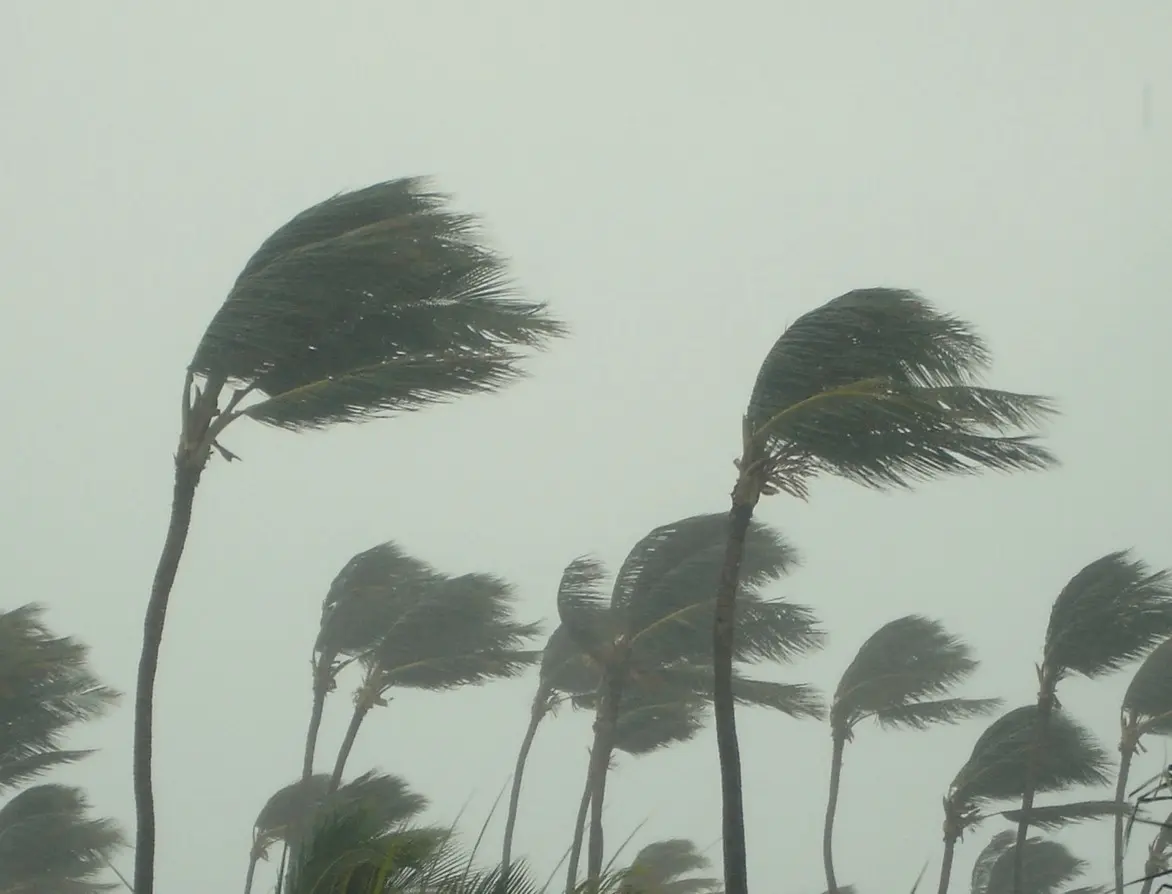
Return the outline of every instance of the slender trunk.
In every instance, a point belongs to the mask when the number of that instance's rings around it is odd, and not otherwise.
[[[591,756],[577,815],[575,822],[573,839],[570,851],[567,872],[567,894],[572,894],[577,885],[578,870],[585,834],[585,829],[592,791],[592,777],[590,768],[593,764],[593,757]]]
[[[594,742],[591,751],[590,780],[590,833],[588,851],[588,881],[594,890],[600,882],[604,857],[604,833],[602,819],[607,779],[615,741],[615,734],[620,706],[624,674],[620,668],[604,676],[602,697],[594,725]]]
[[[1114,818],[1114,833],[1113,837],[1114,855],[1114,877],[1116,894],[1123,894],[1124,882],[1124,828],[1125,822],[1121,807],[1125,800],[1130,767],[1135,751],[1135,744],[1125,728],[1120,744],[1121,755],[1115,794],[1117,809]]]
[[[825,814],[823,838],[823,859],[828,888],[826,894],[838,894],[833,862],[833,831],[840,784],[842,765],[846,741],[846,736],[836,731],[832,735],[832,758],[831,762],[828,801]]]
[[[153,717],[154,687],[168,604],[190,527],[195,494],[202,469],[201,455],[188,449],[182,441],[175,459],[175,477],[170,521],[153,581],[144,621],[144,630],[137,679],[134,722],[133,773],[137,830],[135,848],[134,894],[153,894],[156,835],[152,771]]]
[[[747,862],[740,758],[735,719],[735,704],[733,690],[733,662],[736,595],[747,533],[761,488],[746,470],[750,466],[751,452],[747,447],[741,463],[742,472],[733,491],[725,556],[716,593],[713,631],[714,705],[722,791],[722,821],[725,894],[747,894]]]
[[[524,773],[529,753],[540,724],[546,715],[548,691],[541,686],[534,700],[528,725],[519,750],[513,776],[503,841],[501,863],[501,890],[507,890],[509,870],[512,859],[512,846],[518,812]]]
[[[1012,864],[1012,894],[1023,894],[1024,879],[1023,875],[1024,859],[1031,814],[1033,809],[1040,766],[1047,736],[1050,717],[1054,703],[1054,684],[1049,673],[1043,669],[1040,675],[1041,684],[1038,698],[1034,740],[1027,758],[1028,766],[1021,804],[1021,814],[1018,822]]]
[[[364,719],[370,709],[369,703],[364,699],[360,699],[356,704],[348,727],[335,762],[328,790],[331,794],[338,790],[349,757]]]
[[[248,866],[244,886],[244,890],[243,894],[251,894],[252,885],[253,886],[255,871],[258,861],[258,855],[254,849],[250,853]]]
[[[947,894],[949,886],[955,850],[956,840],[956,836],[946,833],[944,841],[944,850],[942,858],[941,868],[937,894]]]
[[[324,711],[324,704],[328,693],[329,683],[329,656],[321,655],[315,665],[313,685],[313,702],[306,737],[303,761],[302,780],[308,780],[312,775],[316,746]]]

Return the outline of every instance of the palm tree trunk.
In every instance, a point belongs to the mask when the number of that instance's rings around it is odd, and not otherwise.
[[[534,699],[529,722],[519,750],[513,776],[503,841],[501,863],[501,889],[506,890],[511,862],[512,846],[519,806],[523,777],[529,753],[539,726],[546,713],[546,706],[549,696],[548,690],[544,687],[540,687]]]
[[[835,731],[832,735],[832,757],[830,773],[829,791],[824,823],[823,842],[823,857],[828,889],[826,894],[838,894],[833,862],[833,831],[841,777],[841,771],[846,741],[846,737]]]
[[[328,694],[329,680],[325,674],[329,672],[327,663],[325,673],[320,669],[326,660],[326,656],[319,656],[319,661],[315,666],[313,686],[313,702],[306,737],[303,761],[302,776],[303,781],[309,779],[313,772],[313,768],[316,746],[324,711],[324,703]]]
[[[956,836],[946,833],[944,844],[944,848],[937,894],[947,894],[949,886],[954,857],[956,841]]]
[[[1054,685],[1048,673],[1043,668],[1037,706],[1037,718],[1034,733],[1034,742],[1029,754],[1028,767],[1021,804],[1021,813],[1017,827],[1012,866],[1012,894],[1022,894],[1024,881],[1023,875],[1024,859],[1031,814],[1034,806],[1038,773],[1047,735],[1049,722],[1055,699]]]
[[[736,597],[746,537],[760,492],[760,485],[749,472],[752,458],[751,450],[747,446],[741,461],[742,472],[733,491],[726,550],[715,599],[713,643],[714,682],[713,699],[719,755],[722,792],[722,821],[725,894],[747,894],[747,860],[739,744],[736,730],[733,685],[733,656]]]
[[[590,834],[588,852],[588,881],[593,887],[599,884],[603,868],[604,850],[604,832],[602,818],[610,759],[614,748],[615,736],[624,680],[621,668],[623,659],[619,658],[620,669],[607,673],[603,682],[603,693],[594,725],[594,741],[591,751],[589,783],[590,787]]]
[[[254,849],[250,853],[243,894],[251,894],[252,885],[253,886],[255,871],[258,861],[258,857]]]
[[[356,705],[335,762],[328,790],[331,794],[339,788],[345,767],[364,719],[370,708],[369,704],[364,700],[360,700]]]
[[[573,840],[570,851],[567,872],[567,894],[572,894],[577,885],[578,870],[585,834],[585,829],[592,791],[592,776],[589,768],[593,766],[593,758],[591,757],[575,823]]]
[[[1124,818],[1120,808],[1116,811],[1113,824],[1114,828],[1113,843],[1115,893],[1123,894],[1124,882]],[[1135,747],[1129,732],[1125,729],[1120,744],[1121,755],[1115,794],[1116,805],[1122,805],[1126,797],[1126,792],[1131,763],[1135,752]]]

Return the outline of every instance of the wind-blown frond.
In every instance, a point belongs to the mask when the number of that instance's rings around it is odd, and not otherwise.
[[[1021,890],[1036,894],[1057,894],[1061,888],[1084,873],[1089,864],[1073,855],[1064,845],[1034,837],[1028,839],[1023,853]],[[971,891],[975,894],[1012,894],[1013,858],[1016,834],[1010,830],[996,834],[978,857],[973,869]]]
[[[1154,649],[1137,669],[1125,693],[1122,704],[1124,712],[1137,723],[1139,735],[1149,734],[1166,735],[1172,734],[1172,638],[1168,638]]]
[[[614,619],[602,588],[607,572],[602,562],[592,556],[581,556],[572,560],[565,568],[557,592],[556,605],[561,626],[567,636],[582,653],[599,663],[603,662],[615,636]]]
[[[710,869],[711,861],[697,850],[694,843],[687,839],[670,839],[654,842],[641,849],[623,872],[616,894],[716,894],[720,889],[720,881],[714,878],[698,877],[693,874]]]
[[[113,889],[116,885],[100,880],[112,856],[125,845],[123,834],[112,820],[90,817],[90,804],[81,789],[61,785],[45,784],[31,787],[20,792],[0,809],[0,890],[7,892],[69,892],[73,894],[90,894]]]
[[[565,626],[560,624],[550,636],[542,653],[539,684],[551,692],[573,695],[593,694],[597,690],[602,678],[602,666],[582,651]]]
[[[1036,705],[1027,705],[1010,711],[992,723],[978,739],[969,758],[953,780],[949,792],[949,801],[957,808],[970,809],[986,802],[1019,798],[1031,772],[1030,756],[1037,740],[1036,725],[1038,710]],[[1055,710],[1050,717],[1036,766],[1036,790],[1042,792],[1055,791],[1074,786],[1096,786],[1106,784],[1110,779],[1112,763],[1107,753],[1096,741],[1092,733],[1062,710]]]
[[[565,334],[564,326],[549,316],[544,305],[515,298],[502,257],[476,241],[476,218],[447,211],[445,199],[417,178],[404,178],[332,197],[304,211],[273,233],[249,260],[204,335],[189,368],[211,380],[234,381],[267,397],[242,412],[270,425],[298,430],[413,409],[458,395],[496,390],[520,376],[518,347],[539,347]]]
[[[881,710],[875,713],[874,717],[882,728],[901,728],[917,730],[924,730],[933,725],[942,724],[950,724],[987,715],[999,709],[1003,704],[1003,700],[999,698],[950,698],[923,702]]]
[[[803,491],[800,480],[821,469],[871,487],[909,486],[917,480],[985,469],[1045,469],[1056,460],[1028,433],[1055,410],[1047,398],[978,388],[979,380],[990,364],[990,353],[981,338],[963,321],[939,312],[913,292],[885,287],[850,291],[799,317],[777,340],[760,369],[746,415],[753,436],[793,479],[787,489]]]
[[[28,604],[0,614],[0,791],[23,783],[54,767],[75,761],[88,755],[90,751],[61,749],[65,735],[73,725],[101,716],[120,698],[120,693],[103,685],[89,668],[87,647],[72,638],[54,636],[41,620],[44,609],[39,604]]]
[[[1029,826],[1043,830],[1057,830],[1073,823],[1129,814],[1132,808],[1128,804],[1105,800],[1092,800],[1031,808]],[[1020,809],[1002,811],[999,815],[1015,823],[1020,820],[1022,813]]]
[[[658,701],[655,694],[635,689],[626,698],[617,718],[614,743],[616,749],[635,756],[647,754],[691,739],[704,727],[708,704],[698,699]]]
[[[1066,673],[1077,673],[1092,679],[1113,672],[1140,657],[1158,642],[1172,635],[1172,573],[1166,570],[1153,572],[1144,561],[1131,558],[1127,550],[1107,554],[1084,567],[1065,585],[1053,604],[1046,635],[1044,665],[1060,677]]]

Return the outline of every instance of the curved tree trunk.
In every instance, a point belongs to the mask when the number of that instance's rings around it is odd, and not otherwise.
[[[331,794],[339,788],[346,765],[363,721],[370,708],[369,704],[361,699],[356,705],[344,738],[338,752],[328,790]]]
[[[610,759],[614,749],[615,735],[623,685],[623,675],[620,669],[606,675],[603,684],[603,693],[594,724],[594,741],[591,751],[590,771],[588,784],[590,788],[590,829],[587,876],[589,883],[595,887],[599,884],[603,868],[604,852],[604,832],[602,818]]]
[[[955,851],[956,837],[950,834],[946,834],[937,894],[947,894],[949,886]]]
[[[578,870],[585,834],[585,829],[592,791],[592,779],[589,767],[593,766],[593,758],[591,757],[575,822],[573,839],[569,855],[566,892],[572,894],[577,885]]]
[[[524,773],[529,753],[540,724],[546,715],[548,691],[542,686],[536,694],[531,711],[529,723],[519,750],[513,776],[503,841],[501,863],[501,890],[507,890],[508,877],[512,859],[512,846],[518,812]]]
[[[1037,713],[1033,745],[1029,753],[1025,788],[1022,795],[1021,812],[1017,827],[1012,863],[1012,894],[1023,894],[1023,875],[1024,859],[1031,814],[1034,806],[1038,774],[1047,736],[1049,721],[1055,698],[1054,685],[1048,672],[1043,668],[1037,706]]]
[[[251,894],[251,890],[254,882],[255,871],[258,861],[258,856],[254,848],[250,853],[248,866],[244,886],[244,890],[243,894]]]
[[[830,774],[828,800],[825,815],[823,837],[823,858],[827,884],[827,894],[838,894],[833,861],[833,831],[841,777],[841,771],[846,741],[845,737],[836,731],[832,735],[832,756]]]
[[[1113,839],[1114,853],[1114,881],[1116,894],[1123,894],[1124,882],[1124,817],[1121,810],[1117,810],[1113,820],[1114,832]],[[1134,744],[1125,729],[1120,745],[1121,755],[1114,800],[1118,806],[1125,802],[1127,785],[1131,764],[1135,751]]]
[[[740,756],[735,721],[735,703],[733,689],[733,658],[736,597],[747,532],[760,494],[760,484],[750,472],[754,458],[747,438],[740,466],[742,471],[733,490],[725,556],[716,593],[713,631],[714,707],[721,776],[723,851],[725,894],[747,894],[747,863]]]
[[[313,701],[309,723],[307,729],[303,761],[302,776],[303,781],[312,777],[316,746],[324,711],[324,705],[329,689],[329,667],[326,656],[320,656],[319,660],[315,667],[313,685]]]

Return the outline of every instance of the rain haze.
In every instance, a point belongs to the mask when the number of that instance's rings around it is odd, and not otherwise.
[[[572,333],[526,363],[528,378],[501,391],[383,420],[297,435],[242,420],[223,441],[242,461],[209,463],[171,603],[156,692],[157,888],[169,894],[241,890],[255,814],[276,789],[297,778],[310,705],[310,655],[329,583],[352,555],[389,539],[448,573],[498,573],[517,586],[520,617],[556,626],[555,589],[568,561],[590,552],[615,571],[632,545],[657,524],[727,508],[744,407],[762,357],[797,316],[850,288],[910,288],[976,325],[994,350],[992,385],[1056,397],[1062,412],[1045,431],[1063,466],[1051,472],[936,479],[910,492],[879,493],[823,475],[806,501],[772,496],[756,512],[798,548],[803,564],[767,592],[813,607],[829,636],[824,650],[761,674],[830,692],[858,646],[881,624],[911,612],[938,619],[970,643],[982,664],[962,694],[1032,703],[1047,613],[1062,584],[1092,559],[1128,547],[1156,568],[1170,567],[1167,393],[1172,171],[1172,5],[1164,2],[910,3],[275,3],[245,3],[8,4],[1,13],[0,250],[5,312],[0,331],[5,607],[43,601],[51,628],[89,643],[96,673],[127,697],[72,740],[99,751],[51,777],[85,786],[97,811],[134,830],[131,755],[133,696],[145,601],[167,522],[184,370],[205,327],[259,242],[299,211],[335,193],[398,177],[423,174],[483,223],[526,297],[547,302]],[[511,772],[537,673],[441,693],[401,690],[368,718],[347,767],[398,773],[430,800],[427,820],[460,823],[469,845]],[[861,726],[847,756],[835,841],[838,880],[868,892],[907,891],[925,862],[933,891],[941,857],[941,797],[988,719],[913,733]],[[821,828],[831,741],[825,723],[739,709],[751,886],[758,892],[822,892]],[[720,786],[712,723],[692,741],[643,757],[618,756],[606,799],[607,847],[686,836],[720,865]],[[515,849],[545,877],[568,846],[586,767],[591,716],[565,709],[540,729],[526,775]],[[1063,683],[1062,702],[1114,753],[1127,670],[1102,681]],[[1057,836],[1093,865],[1082,884],[1110,882],[1110,824],[1098,821]],[[357,671],[348,672],[327,704],[317,769],[328,770],[347,724]],[[952,890],[965,891],[973,858],[1000,823],[989,822],[959,845]],[[1157,771],[1164,747],[1155,739],[1133,770],[1137,782]],[[478,858],[491,861],[503,828],[498,808]],[[1140,874],[1149,832],[1129,852],[1128,878]],[[256,891],[273,885],[276,858],[261,867]]]

